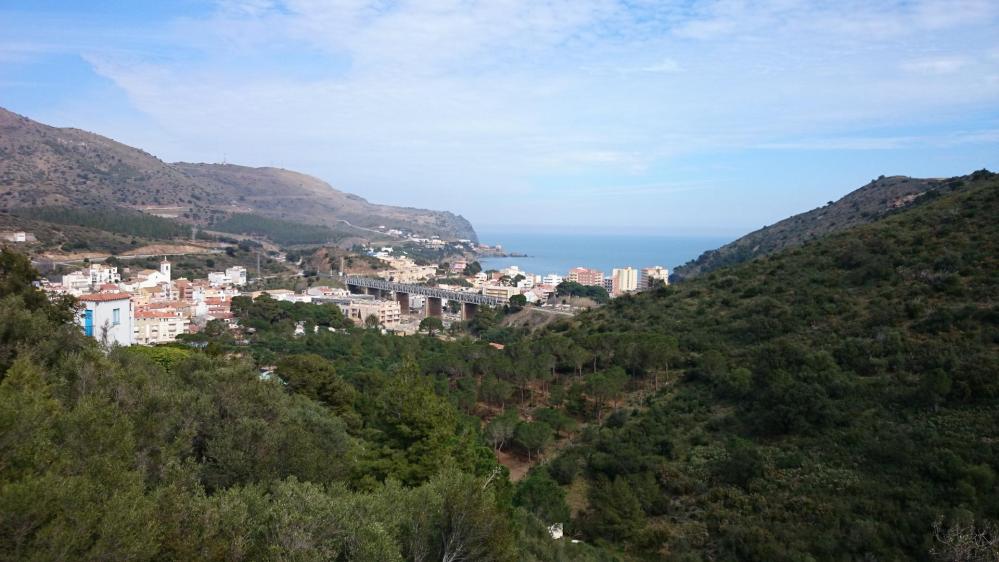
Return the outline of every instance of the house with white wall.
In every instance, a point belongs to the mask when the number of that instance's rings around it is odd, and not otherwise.
[[[85,335],[92,337],[109,344],[117,344],[123,346],[130,346],[133,342],[134,309],[128,293],[97,293],[80,296],[79,300],[83,307],[79,312],[77,319],[78,324],[83,328]]]

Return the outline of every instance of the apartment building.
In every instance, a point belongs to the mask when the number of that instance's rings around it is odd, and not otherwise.
[[[513,296],[521,293],[520,289],[516,287],[497,285],[484,285],[482,288],[482,294],[486,296],[502,298],[503,299],[508,299]]]
[[[546,285],[558,286],[559,284],[563,282],[564,278],[560,275],[554,273],[550,273],[542,278],[541,284]]]
[[[638,271],[632,267],[624,268],[613,268],[611,277],[612,283],[611,293],[614,295],[620,295],[626,293],[633,292],[638,289]]]
[[[668,284],[668,278],[669,272],[667,268],[660,266],[654,266],[641,269],[639,278],[638,289],[641,290],[647,290],[655,281],[660,281],[664,284]]]
[[[588,286],[603,286],[604,282],[604,275],[602,271],[581,267],[576,267],[569,271],[566,280]]]
[[[133,344],[148,345],[175,341],[177,335],[189,332],[190,322],[189,318],[182,316],[179,312],[162,310],[140,310],[135,313],[133,329]]]
[[[355,324],[363,325],[369,316],[377,317],[381,326],[391,328],[398,326],[401,321],[401,309],[399,303],[395,301],[379,300],[346,300],[338,303],[344,316],[352,320]]]

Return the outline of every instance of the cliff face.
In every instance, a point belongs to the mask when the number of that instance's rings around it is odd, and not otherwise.
[[[462,217],[449,212],[371,204],[359,196],[336,190],[317,178],[287,170],[214,164],[166,163],[143,151],[92,133],[76,129],[50,127],[0,108],[0,208],[69,205],[83,207],[123,206],[170,215],[200,223],[207,223],[211,217],[234,212],[250,213],[313,224],[349,223],[364,228],[381,226],[401,228],[449,239],[477,239],[472,225]]]
[[[944,187],[963,178],[954,178],[949,180],[912,178],[901,176],[886,177],[882,176],[836,201],[822,207],[796,215],[748,234],[715,250],[706,252],[696,259],[675,269],[673,277],[678,280],[688,279],[719,268],[744,262],[857,226],[877,221],[887,214],[907,206],[923,193]]]

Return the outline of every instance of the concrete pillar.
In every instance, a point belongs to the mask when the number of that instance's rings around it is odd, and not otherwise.
[[[402,314],[409,314],[410,300],[408,293],[400,292],[395,292],[396,300],[399,304],[400,308]]]
[[[428,296],[425,298],[426,306],[425,304],[426,316],[441,317],[443,314],[442,299],[438,297],[432,297]]]
[[[474,318],[475,314],[477,313],[478,305],[471,303],[462,303],[462,321],[469,321]]]

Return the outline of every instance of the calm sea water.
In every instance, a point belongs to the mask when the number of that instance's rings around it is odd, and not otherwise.
[[[730,241],[729,237],[684,237],[657,235],[629,235],[566,233],[528,233],[522,232],[485,230],[478,233],[481,242],[490,245],[501,244],[505,251],[528,254],[527,258],[483,258],[479,260],[484,269],[501,269],[515,265],[528,272],[543,275],[550,273],[565,275],[569,269],[579,266],[598,269],[609,275],[613,268],[633,267],[638,268],[660,265],[672,270],[677,266],[697,257],[704,251],[716,248]]]

